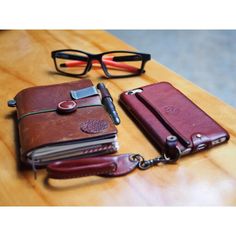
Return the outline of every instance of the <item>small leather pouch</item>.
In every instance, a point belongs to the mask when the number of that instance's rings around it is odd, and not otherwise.
[[[182,93],[167,82],[161,82],[124,92],[120,95],[120,102],[127,110],[138,122],[153,140],[154,142],[163,153],[165,150],[166,140],[168,136],[172,135],[177,137],[177,147],[182,155],[188,154],[209,148],[218,144],[225,142],[229,139],[229,134],[215,121],[195,104]]]

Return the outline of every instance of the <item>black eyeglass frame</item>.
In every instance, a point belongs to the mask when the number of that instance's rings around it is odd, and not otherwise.
[[[70,49],[63,49],[59,50],[56,50],[51,52],[51,57],[53,58],[55,67],[57,71],[65,75],[77,77],[85,76],[92,67],[92,61],[95,60],[99,61],[104,72],[107,78],[122,78],[131,77],[139,75],[143,73],[145,73],[144,67],[147,61],[151,60],[151,56],[150,54],[137,52],[121,50],[108,51],[103,53],[97,54],[93,54],[85,52],[80,50]],[[141,64],[141,68],[137,70],[137,73],[133,73],[128,75],[110,75],[106,67],[106,66],[102,60],[102,57],[107,54],[111,54],[112,53],[126,53],[135,54],[141,57],[142,62]],[[65,72],[59,69],[56,60],[57,56],[56,54],[62,52],[75,52],[82,53],[88,56],[88,60],[85,69],[82,73],[78,74],[76,74]],[[69,53],[67,59],[71,59],[76,60],[76,58],[80,59],[80,56],[74,55],[69,55]]]

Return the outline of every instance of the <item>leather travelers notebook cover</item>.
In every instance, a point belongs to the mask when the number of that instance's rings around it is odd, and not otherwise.
[[[216,145],[224,142],[229,139],[229,134],[222,127],[182,93],[167,82],[160,82],[125,92],[121,94],[120,99],[121,104],[128,110],[150,136],[161,151],[165,150],[164,149],[167,136],[172,135],[176,136],[178,139],[178,147],[181,151],[183,155],[209,148]]]
[[[62,159],[87,155],[88,156],[113,152],[117,150],[117,143],[116,138],[117,130],[109,116],[101,103],[100,97],[97,93],[92,96],[76,99],[72,99],[71,95],[71,91],[78,91],[93,86],[90,80],[83,79],[79,81],[47,86],[39,86],[25,89],[18,93],[15,98],[16,102],[21,151],[23,161],[31,163],[33,159],[36,165],[45,165],[53,160]],[[66,100],[66,105],[75,103],[76,107],[73,111],[65,112],[58,111],[58,104]]]

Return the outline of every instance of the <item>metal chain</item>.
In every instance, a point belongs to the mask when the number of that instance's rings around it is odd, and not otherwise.
[[[160,156],[153,159],[147,160],[143,159],[145,158],[139,154],[134,154],[136,155],[131,156],[130,160],[138,162],[137,166],[138,166],[139,169],[144,170],[148,169],[153,166],[157,165],[161,163],[165,164],[169,163],[173,163],[177,161],[177,159],[174,159],[174,160],[168,157],[164,154]]]

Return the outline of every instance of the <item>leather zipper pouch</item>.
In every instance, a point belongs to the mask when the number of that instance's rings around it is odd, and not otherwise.
[[[185,95],[175,88],[169,83],[165,82],[161,82],[138,88],[124,92],[120,95],[120,102],[125,108],[137,121],[144,129],[161,151],[164,152],[167,137],[172,135],[177,137],[177,147],[182,155],[184,155],[206,149],[221,143],[225,142],[229,139],[229,135],[225,129],[224,129],[200,108],[189,99]]]
[[[102,104],[100,97],[91,81],[83,79],[79,81],[45,86],[38,86],[22,90],[16,95],[14,99],[17,110],[18,125],[21,149],[22,160],[27,163],[38,166],[44,166],[55,161],[103,154],[116,152],[118,148],[117,135],[117,130]]]

